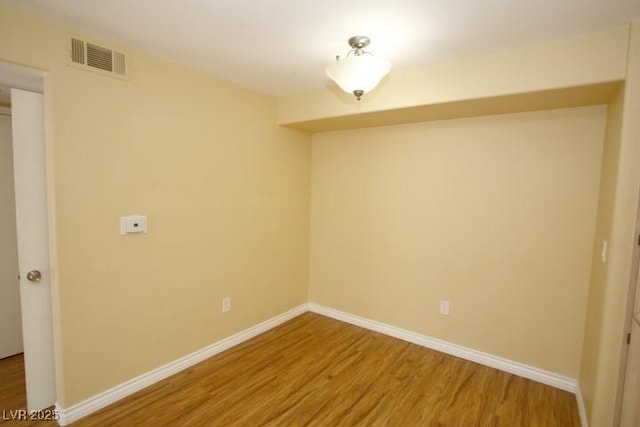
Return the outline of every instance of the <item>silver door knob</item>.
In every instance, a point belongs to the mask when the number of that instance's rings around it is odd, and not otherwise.
[[[41,279],[42,276],[40,271],[36,270],[32,270],[27,273],[27,279],[31,282],[38,283]]]

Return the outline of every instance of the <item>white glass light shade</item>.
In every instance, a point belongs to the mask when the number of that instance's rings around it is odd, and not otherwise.
[[[327,66],[326,71],[326,75],[336,83],[343,90],[348,93],[352,94],[356,91],[362,91],[366,93],[374,89],[378,84],[390,71],[390,65],[388,61],[370,54],[365,53],[361,55],[351,55]]]

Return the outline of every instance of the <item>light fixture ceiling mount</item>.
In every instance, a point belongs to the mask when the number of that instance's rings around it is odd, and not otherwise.
[[[349,45],[354,49],[358,50],[362,50],[362,49],[370,44],[370,40],[368,37],[364,36],[352,36],[348,41]]]
[[[359,102],[364,93],[369,92],[375,88],[383,77],[387,75],[390,69],[389,62],[364,50],[369,45],[371,40],[365,36],[352,36],[348,41],[350,47],[352,48],[344,58],[336,57],[336,62],[329,65],[326,69],[326,75],[336,83],[345,92],[354,94]]]

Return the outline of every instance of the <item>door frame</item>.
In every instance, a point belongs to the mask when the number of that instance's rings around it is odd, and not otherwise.
[[[620,357],[614,411],[614,425],[619,425],[621,421],[628,361],[630,350],[627,336],[631,333],[636,298],[640,292],[640,197],[637,209],[636,223],[633,247],[630,277],[627,293],[625,312],[623,336],[623,342]]]
[[[54,232],[52,214],[52,204],[53,198],[52,189],[49,184],[51,176],[48,166],[50,162],[49,140],[47,109],[47,100],[45,88],[45,79],[46,75],[44,71],[13,64],[0,60],[0,85],[14,89],[19,89],[42,94],[45,107],[42,118],[45,131],[44,139],[45,159],[45,173],[47,185],[46,191],[47,199],[47,210],[46,214],[48,226],[48,236],[49,264],[47,268],[51,272],[50,283],[51,288],[49,305],[51,305],[52,313],[51,326],[53,338],[53,345],[50,350],[54,361],[54,383],[56,400],[55,405],[59,405],[58,399],[61,395],[60,380],[60,361],[58,357],[59,337],[56,326],[59,322],[59,312],[54,302],[57,298],[57,281],[55,263],[55,257]]]

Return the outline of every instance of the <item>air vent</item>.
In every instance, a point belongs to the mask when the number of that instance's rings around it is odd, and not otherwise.
[[[110,48],[75,38],[71,38],[70,62],[72,65],[120,78],[128,78],[128,59],[125,53],[116,51]]]
[[[80,40],[71,38],[72,45],[71,58],[73,62],[84,65],[85,63],[85,43]]]

